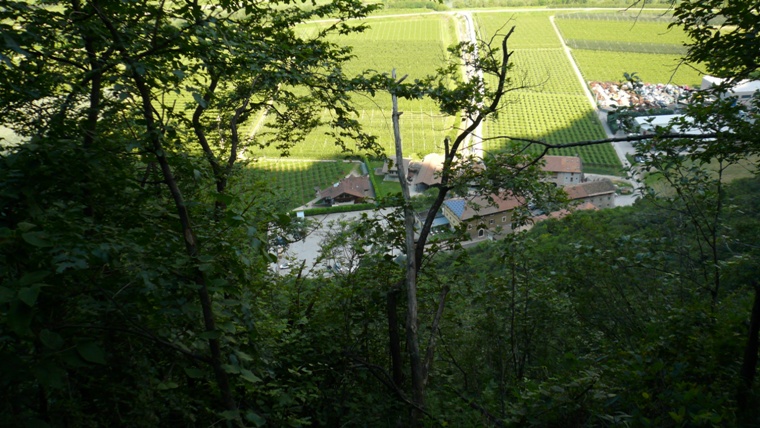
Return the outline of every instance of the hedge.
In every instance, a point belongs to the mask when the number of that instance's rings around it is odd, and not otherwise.
[[[369,179],[373,188],[373,190],[375,194],[375,196],[377,196],[380,188],[376,182],[374,175],[367,157],[363,154],[361,157],[362,162],[364,162],[368,172]]]
[[[367,210],[376,208],[376,204],[372,203],[362,203],[356,204],[334,206],[330,207],[319,208],[315,208],[304,210],[304,216],[311,216],[335,213],[339,213],[357,211]]]

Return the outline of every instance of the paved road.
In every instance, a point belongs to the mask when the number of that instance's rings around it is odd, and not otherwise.
[[[459,27],[459,39],[463,40],[467,39],[475,48],[472,54],[476,57],[479,56],[477,35],[471,11],[463,11],[458,13],[464,18],[464,28]],[[461,149],[466,155],[469,150],[469,155],[482,159],[483,152],[482,147],[482,137],[483,123],[481,122],[473,132],[468,137],[463,143]],[[484,78],[482,70],[477,70],[473,67],[467,67],[465,74],[468,80],[476,77],[482,80]],[[471,121],[468,117],[463,125],[466,128],[472,125]]]
[[[271,265],[272,269],[282,274],[287,274],[291,269],[296,268],[305,262],[304,274],[309,275],[313,270],[326,270],[326,264],[319,262],[320,254],[322,243],[330,229],[330,223],[343,220],[348,221],[358,221],[364,213],[372,217],[383,217],[391,213],[392,209],[383,209],[378,212],[373,210],[359,211],[345,213],[321,215],[308,218],[314,224],[314,230],[303,240],[291,244],[284,253],[280,255],[279,263]],[[280,269],[280,265],[288,261],[291,267],[287,269]]]

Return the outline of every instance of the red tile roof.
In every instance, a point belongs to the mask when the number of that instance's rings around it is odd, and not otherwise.
[[[430,186],[441,183],[441,178],[439,174],[443,167],[443,164],[445,159],[443,155],[432,153],[425,156],[421,163],[420,169],[414,181],[414,184],[424,184]]]
[[[572,200],[583,199],[600,195],[615,193],[615,186],[610,179],[602,179],[604,180],[592,181],[564,187],[564,189],[567,194],[569,199]]]
[[[371,196],[369,192],[371,188],[371,185],[368,176],[352,176],[343,179],[338,183],[320,192],[320,197],[325,198],[334,199],[342,194],[346,194],[360,198]]]
[[[571,156],[545,156],[544,159],[545,163],[543,170],[548,172],[565,173],[582,173],[582,162],[579,157]]]
[[[454,198],[444,201],[445,205],[461,220],[467,220],[479,216],[484,216],[509,211],[521,205],[522,201],[514,197],[507,197],[506,200],[492,194],[493,202],[492,204],[486,197],[480,196],[468,198]]]

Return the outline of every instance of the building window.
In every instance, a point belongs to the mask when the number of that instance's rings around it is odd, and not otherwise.
[[[502,217],[502,222],[505,223],[506,223],[507,219],[507,217],[505,216]]]
[[[467,228],[468,230],[472,230],[472,226],[470,223]]]
[[[489,225],[493,225],[494,223],[494,219],[490,219],[489,221]]]
[[[483,237],[485,233],[485,230],[483,229],[479,229],[478,232],[478,237]]]

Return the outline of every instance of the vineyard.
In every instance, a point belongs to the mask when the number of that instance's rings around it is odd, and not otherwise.
[[[521,138],[544,141],[555,144],[606,138],[605,134],[595,113],[574,73],[570,62],[564,53],[547,14],[476,14],[481,33],[488,37],[502,26],[501,20],[512,18],[517,28],[509,47],[514,48],[513,61],[513,84],[524,87],[508,95],[499,116],[486,122],[483,133],[485,138],[484,149],[488,151],[498,151],[509,147],[511,139],[502,137]],[[602,145],[552,151],[556,155],[579,155],[587,166],[616,171],[620,166],[620,161],[611,145]],[[534,145],[529,148],[534,153],[540,153],[542,146]]]
[[[574,50],[572,54],[586,81],[621,81],[625,72],[630,73],[635,72],[644,81],[650,83],[671,83],[679,85],[688,85],[694,87],[699,87],[702,74],[686,64],[680,64],[680,56],[676,55],[633,53],[602,51]]]
[[[662,11],[642,10],[637,10],[633,11],[616,11],[615,13],[585,12],[581,12],[563,13],[556,16],[557,19],[574,20],[614,21],[616,22],[623,21],[627,22],[631,24],[635,23],[654,22],[669,24],[674,21],[671,15],[663,15]]]
[[[558,15],[556,21],[568,46],[573,49],[572,54],[586,81],[621,81],[624,73],[635,73],[646,82],[698,86],[701,80],[701,74],[688,64],[681,64],[680,58],[687,51],[683,44],[689,39],[679,28],[669,28],[671,18],[658,14],[644,14],[640,16],[629,14],[607,14],[580,13]]]
[[[607,41],[637,43],[649,43],[681,45],[688,41],[686,34],[678,28],[668,28],[669,23],[658,21],[612,20],[568,19],[568,15],[557,16],[555,21],[565,39]]]
[[[552,48],[561,48],[561,42],[557,38],[548,18],[552,13],[546,12],[524,13],[519,14],[508,12],[502,13],[477,13],[473,15],[481,38],[498,33],[506,34],[513,25],[517,28],[509,40],[509,50]]]
[[[605,134],[575,75],[549,19],[551,10],[525,13],[475,13],[474,17],[481,38],[488,39],[496,33],[505,34],[513,26],[517,27],[508,44],[513,52],[512,85],[518,89],[508,94],[499,116],[484,123],[485,151],[504,150],[509,144],[509,137],[563,143],[604,138]],[[670,18],[657,14],[648,14],[574,13],[558,15],[556,22],[567,42],[586,80],[619,81],[624,72],[635,72],[647,82],[669,82],[694,86],[699,84],[700,74],[684,65],[674,74],[685,39],[683,32],[668,29]],[[456,42],[455,17],[446,13],[373,19],[368,31],[339,38],[334,42],[352,46],[355,58],[344,71],[350,75],[369,69],[386,73],[395,68],[398,74],[413,79],[433,73],[443,60],[446,47]],[[452,133],[456,118],[442,116],[430,100],[400,101],[402,138],[406,155],[419,158],[428,153],[441,151],[443,138]],[[376,136],[386,153],[393,153],[393,136],[390,120],[390,95],[380,93],[373,97],[357,94],[354,98],[358,112],[357,118],[366,131]],[[289,151],[292,158],[335,159],[345,155],[324,132],[324,128],[311,133],[305,141]],[[606,146],[567,149],[554,154],[580,155],[587,166],[612,170],[621,166],[613,148]],[[246,130],[259,144],[266,141],[266,125],[255,131],[251,120]],[[270,147],[256,150],[255,154],[273,157],[279,156],[273,140]],[[311,197],[313,179],[302,178],[306,192],[299,198]],[[315,34],[321,24],[311,24],[299,30]],[[312,163],[307,170],[321,170]],[[286,175],[285,169],[270,169]]]
[[[315,198],[315,188],[324,189],[334,184],[354,170],[359,168],[358,164],[354,162],[297,160],[285,159],[260,159],[251,166],[243,178],[243,183],[238,183],[243,186],[252,185],[258,181],[266,182],[269,188],[273,188],[279,198],[289,204],[288,209],[293,209]]]
[[[408,79],[420,78],[433,73],[442,64],[446,48],[455,42],[454,22],[452,17],[444,15],[429,15],[405,18],[381,19],[372,20],[370,29],[363,33],[339,38],[334,42],[352,46],[355,58],[345,70],[349,76],[368,69],[389,73],[395,67],[399,76],[408,75]],[[451,131],[455,118],[442,116],[433,102],[429,100],[399,100],[399,109],[404,112],[401,122],[401,130],[406,154],[419,157],[439,150],[445,136]],[[388,94],[378,93],[374,98],[359,93],[353,98],[359,114],[357,118],[367,132],[378,137],[378,141],[386,153],[393,153],[393,136],[390,115],[391,99]],[[314,131],[301,143],[289,151],[292,158],[330,159],[345,155],[332,139],[325,135],[326,127]],[[273,146],[256,152],[268,156],[279,156],[278,152]],[[257,134],[257,140],[266,141],[266,135]],[[317,31],[313,26],[303,31]]]

